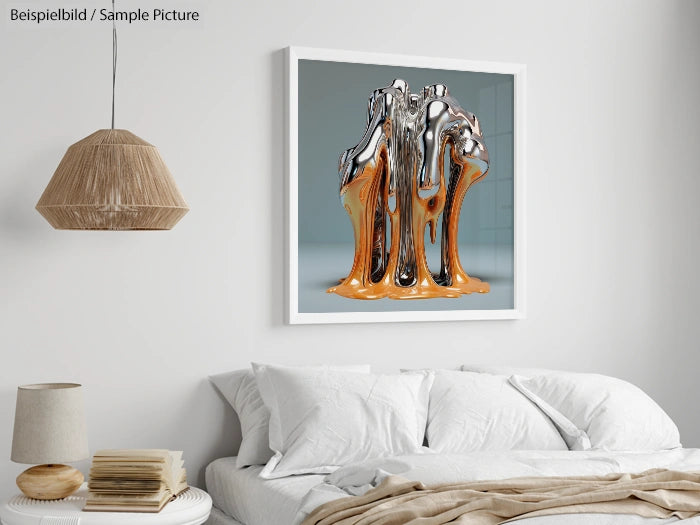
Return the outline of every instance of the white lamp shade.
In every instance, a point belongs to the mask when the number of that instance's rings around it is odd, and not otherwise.
[[[75,462],[89,457],[82,390],[81,385],[70,383],[42,384],[26,385],[18,387],[11,460],[18,463],[33,464],[53,464]]]

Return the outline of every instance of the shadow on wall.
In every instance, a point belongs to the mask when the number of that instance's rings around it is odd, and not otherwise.
[[[205,488],[205,469],[210,462],[221,457],[227,457],[236,455],[241,442],[241,430],[238,418],[231,406],[208,379],[204,379],[199,383],[189,404],[181,407],[179,420],[187,423],[186,433],[191,434],[186,442],[193,443],[198,441],[203,444],[200,449],[202,456],[194,457],[185,449],[184,457],[186,465],[201,465],[198,472],[188,472],[188,482],[192,485]],[[217,422],[213,426],[210,422]]]
[[[271,132],[270,142],[271,162],[271,172],[269,177],[271,212],[270,250],[272,271],[270,278],[271,291],[270,322],[273,327],[283,326],[285,322],[285,314],[287,303],[286,286],[287,253],[286,244],[288,242],[283,225],[287,224],[286,216],[287,210],[286,197],[287,193],[288,177],[286,166],[287,159],[285,139],[287,126],[285,117],[286,83],[284,76],[285,66],[285,53],[283,49],[271,53],[269,60],[269,73],[268,86],[271,86],[270,96],[271,120],[269,128]]]
[[[42,224],[43,220],[35,209],[35,205],[38,201],[44,186],[49,182],[52,173],[44,173],[47,165],[56,162],[54,153],[47,151],[41,156],[27,158],[26,164],[16,173],[11,174],[6,179],[13,181],[13,185],[0,195],[0,230],[6,238],[26,239],[36,233],[45,232],[47,224]]]
[[[8,443],[8,449],[1,452],[7,468],[3,467],[3,479],[0,483],[0,487],[4,493],[3,497],[18,492],[15,482],[15,478],[23,471],[33,465],[15,463],[10,461],[11,451],[13,436],[15,410],[16,404],[17,388],[21,383],[17,383],[17,386],[12,386],[4,385],[0,393],[0,407],[8,407],[0,423],[4,439],[0,438],[0,442]],[[83,465],[80,462],[73,465],[77,468],[82,469]]]
[[[5,442],[11,444],[13,435],[14,417],[15,412],[17,388],[13,386],[4,385],[0,391],[0,406],[9,408],[0,422],[0,428],[5,436]],[[7,451],[2,451],[3,454],[11,455],[9,450]]]

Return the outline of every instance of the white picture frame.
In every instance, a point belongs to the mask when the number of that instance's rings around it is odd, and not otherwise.
[[[497,62],[487,62],[447,58],[414,56],[301,47],[287,47],[285,60],[286,100],[286,219],[286,254],[287,258],[286,285],[286,321],[290,324],[308,324],[428,321],[502,320],[526,318],[526,246],[525,241],[526,221],[525,198],[526,168],[525,131],[526,107],[526,66],[522,64]],[[462,309],[395,311],[388,307],[385,311],[354,311],[350,305],[347,311],[326,311],[316,312],[300,311],[299,304],[299,132],[299,65],[302,60],[355,64],[364,64],[499,74],[513,76],[513,237],[512,308],[494,309]],[[366,99],[357,101],[360,112]],[[387,304],[391,305],[391,299],[379,299]],[[411,302],[430,301],[430,299],[411,300]],[[361,129],[354,130],[359,138]]]

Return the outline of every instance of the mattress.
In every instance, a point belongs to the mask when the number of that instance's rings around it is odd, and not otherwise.
[[[215,460],[206,468],[206,484],[215,508],[207,525],[296,525],[317,506],[325,502],[366,489],[379,472],[398,473],[406,477],[430,484],[482,479],[504,479],[521,476],[598,475],[614,472],[640,472],[654,467],[700,471],[700,449],[679,449],[657,453],[570,452],[546,451],[511,451],[495,453],[482,452],[463,455],[428,454],[380,459],[346,466],[329,476],[321,475],[292,476],[278,479],[263,479],[258,476],[263,466],[236,469],[234,457]],[[613,514],[565,514],[517,520],[518,525],[663,525],[674,523],[700,525],[700,516],[689,520],[643,518],[635,515]]]
[[[279,479],[267,480],[258,477],[263,466],[254,466],[241,469],[236,468],[234,456],[215,460],[206,469],[206,486],[215,507],[223,513],[244,525],[290,525],[294,523],[301,501],[311,488],[323,483],[324,475],[293,476]],[[225,522],[217,513],[208,522],[213,525],[234,525],[234,521]]]
[[[210,515],[208,519],[205,523],[205,525],[245,525],[240,522],[222,512],[222,511],[215,507],[212,507]]]

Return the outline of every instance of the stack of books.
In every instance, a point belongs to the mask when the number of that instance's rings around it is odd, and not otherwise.
[[[89,495],[83,510],[88,511],[129,512],[159,512],[166,504],[188,488],[181,451],[173,451],[157,449],[127,449],[125,450],[101,450],[94,455],[90,469],[88,486]]]

